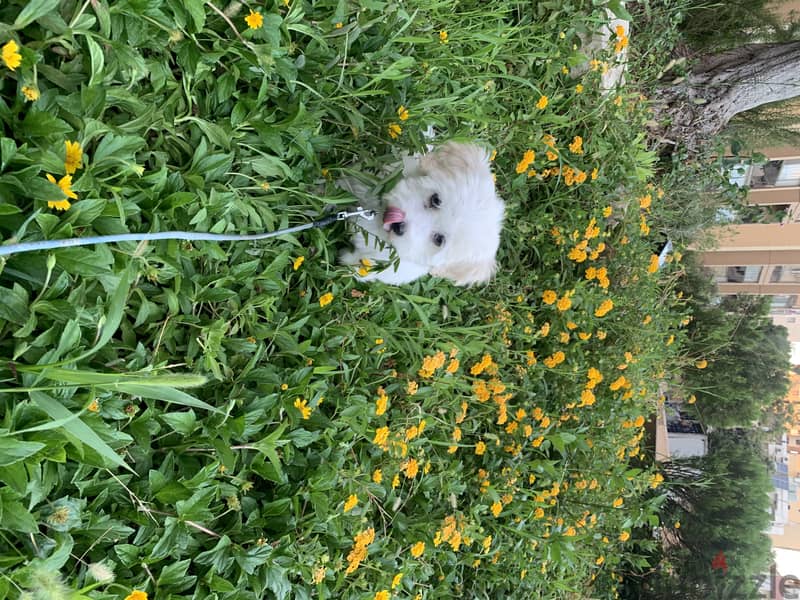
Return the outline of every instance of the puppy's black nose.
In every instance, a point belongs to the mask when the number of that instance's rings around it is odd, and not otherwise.
[[[406,226],[405,222],[396,222],[391,224],[390,228],[392,232],[396,235],[402,236],[405,232]]]

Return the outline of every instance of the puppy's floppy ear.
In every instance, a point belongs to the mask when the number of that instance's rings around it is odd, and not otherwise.
[[[425,172],[440,170],[464,173],[475,173],[486,174],[490,173],[489,156],[488,152],[479,146],[472,144],[467,144],[456,142],[447,142],[430,153],[423,155],[420,159],[420,169]]]
[[[470,262],[469,261],[442,264],[432,268],[429,274],[451,280],[457,285],[462,286],[467,286],[475,284],[482,284],[490,281],[497,269],[497,265],[494,259]]]

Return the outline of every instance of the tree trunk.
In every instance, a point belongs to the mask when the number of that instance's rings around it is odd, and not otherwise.
[[[800,95],[800,41],[777,44],[749,44],[732,50],[702,58],[691,73],[682,81],[657,92],[655,98],[655,117],[661,128],[656,133],[662,143],[685,146],[691,151],[696,151],[718,134],[733,116],[767,103],[785,100]]]

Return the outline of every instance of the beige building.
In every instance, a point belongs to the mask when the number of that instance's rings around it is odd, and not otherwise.
[[[789,373],[790,389],[786,397],[787,413],[786,434],[780,444],[771,444],[769,453],[773,461],[773,478],[774,490],[772,494],[772,527],[769,533],[775,547],[800,550],[800,375]]]
[[[747,200],[749,205],[762,208],[746,218],[744,223],[720,227],[714,234],[719,246],[701,254],[701,261],[714,272],[720,294],[756,294],[773,296],[773,321],[788,328],[790,341],[800,342],[800,148],[776,147],[760,151],[770,159],[766,164],[742,166],[735,170],[732,180],[750,188]]]

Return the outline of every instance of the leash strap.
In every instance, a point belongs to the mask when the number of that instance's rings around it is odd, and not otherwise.
[[[359,217],[369,220],[375,217],[375,211],[359,207],[353,211],[341,211],[306,224],[296,226],[280,230],[258,234],[217,234],[202,232],[176,231],[145,233],[136,233],[53,240],[45,240],[5,245],[0,247],[0,257],[19,253],[98,244],[114,243],[128,241],[145,241],[168,240],[174,239],[192,241],[256,241],[298,232],[314,228],[323,228],[336,222],[346,220],[353,217]]]

